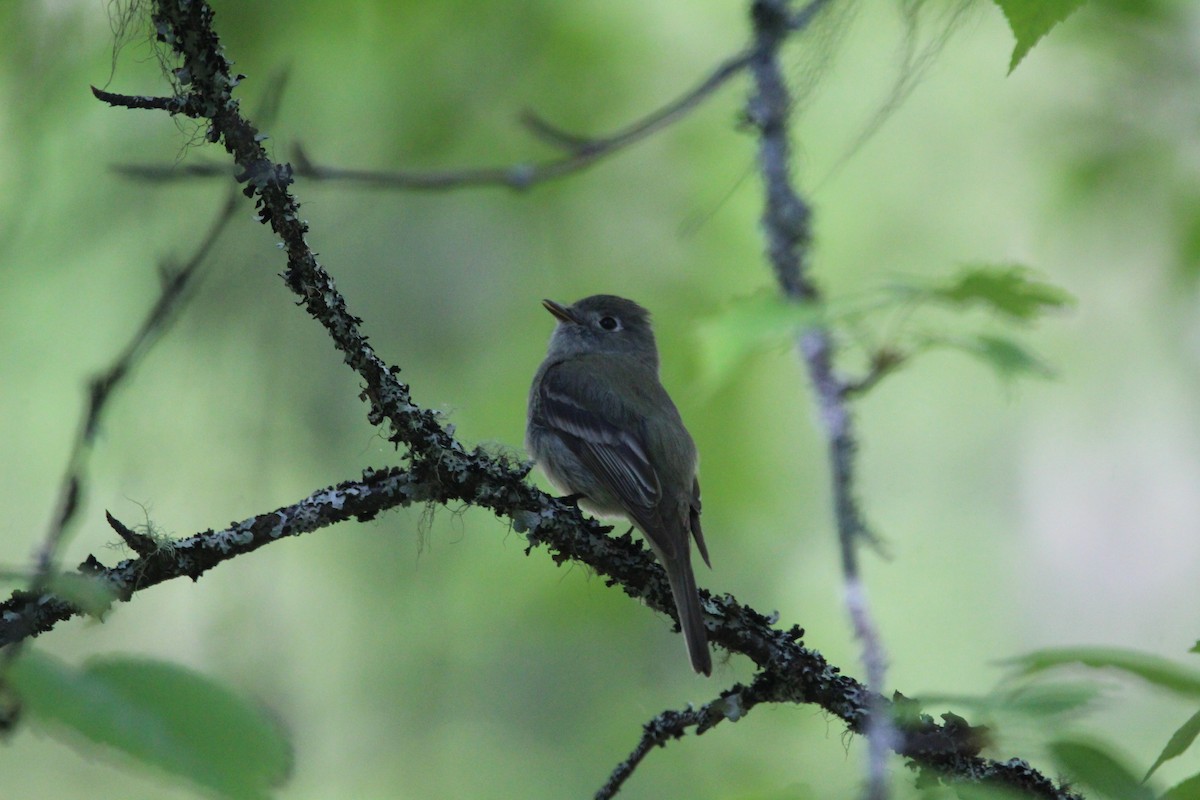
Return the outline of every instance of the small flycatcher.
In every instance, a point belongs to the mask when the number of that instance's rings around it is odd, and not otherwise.
[[[526,448],[554,485],[569,495],[577,495],[581,508],[601,516],[624,516],[642,532],[667,575],[693,668],[698,674],[711,675],[711,656],[691,562],[690,539],[694,538],[701,557],[711,566],[702,533],[696,447],[675,406],[659,379],[659,359],[648,311],[633,301],[610,295],[594,295],[567,307],[546,299],[542,305],[558,319],[546,356],[534,378],[529,397]]]

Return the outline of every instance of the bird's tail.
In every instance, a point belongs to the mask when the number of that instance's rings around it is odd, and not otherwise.
[[[707,676],[711,675],[712,663],[702,609],[690,560],[690,552],[686,549],[676,563],[663,563],[679,616],[680,627],[686,643],[692,666],[696,672]]]

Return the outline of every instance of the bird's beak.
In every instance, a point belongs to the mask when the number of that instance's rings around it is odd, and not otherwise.
[[[581,320],[569,308],[549,299],[543,299],[542,304],[552,315],[562,322],[573,324],[581,324]]]

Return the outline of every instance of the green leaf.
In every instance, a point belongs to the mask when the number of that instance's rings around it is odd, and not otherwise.
[[[1164,794],[1160,800],[1200,800],[1200,775],[1194,775],[1173,787]]]
[[[1044,362],[1013,340],[1007,338],[988,335],[980,335],[974,337],[947,339],[932,338],[925,341],[926,345],[940,345],[952,347],[975,357],[993,369],[1001,380],[1008,381],[1024,376],[1050,378],[1054,376],[1054,371]]]
[[[1179,244],[1179,251],[1177,268],[1181,276],[1190,281],[1200,277],[1200,204],[1195,199],[1185,204],[1178,214],[1181,218],[1178,222],[1178,231],[1175,237]]]
[[[1031,717],[1046,718],[1077,710],[1090,704],[1101,694],[1099,686],[1077,683],[1043,683],[1021,686],[1014,689],[1003,690],[980,696],[931,694],[916,698],[922,706],[961,706],[988,713],[1014,713]]]
[[[1101,693],[1101,688],[1088,684],[1051,683],[1043,685],[1025,686],[1013,691],[1001,694],[997,699],[1002,701],[1005,710],[1035,717],[1051,717],[1080,709],[1092,703]]]
[[[1066,19],[1087,0],[995,0],[1005,16],[1016,39],[1016,44],[1011,59],[1009,69],[1009,75],[1035,44],[1057,24]]]
[[[1200,653],[1200,640],[1196,641],[1198,642],[1187,652],[1194,653]]]
[[[1198,711],[1175,732],[1157,759],[1148,771],[1143,781],[1148,780],[1155,771],[1166,761],[1182,754],[1189,748],[1200,733],[1200,711]]]
[[[799,330],[823,323],[823,314],[820,306],[790,302],[773,292],[761,292],[737,300],[717,316],[707,319],[696,328],[696,335],[701,355],[701,383],[706,391],[713,391],[728,380],[750,355],[768,350],[791,345]]]
[[[1006,662],[1017,667],[1020,676],[1032,675],[1052,668],[1068,665],[1079,665],[1096,668],[1112,668],[1134,675],[1158,687],[1186,696],[1200,696],[1200,673],[1181,667],[1170,661],[1157,656],[1132,650],[1089,647],[1047,649],[1033,652]]]
[[[26,710],[51,730],[77,734],[64,737],[67,744],[78,745],[79,737],[111,748],[228,798],[268,798],[270,789],[281,784],[291,773],[292,750],[277,724],[259,708],[223,686],[183,667],[163,662],[120,657],[91,660],[80,669],[38,651],[26,650],[11,668],[8,678]]]
[[[1058,740],[1049,744],[1049,751],[1061,769],[1074,779],[1089,786],[1102,796],[1120,800],[1154,800],[1154,793],[1140,782],[1134,774],[1111,754],[1096,744],[1074,740]]]
[[[73,573],[62,573],[52,576],[48,582],[48,589],[61,598],[76,606],[91,616],[99,616],[109,608],[116,599],[116,592],[110,583],[97,577]]]
[[[965,267],[955,276],[931,287],[929,293],[932,298],[953,305],[964,307],[979,305],[1019,321],[1028,322],[1050,310],[1066,307],[1074,301],[1068,292],[1054,285],[1033,279],[1031,270],[1019,265],[978,265]]]

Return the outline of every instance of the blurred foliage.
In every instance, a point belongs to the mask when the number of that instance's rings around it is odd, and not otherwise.
[[[923,306],[940,305],[958,313],[982,307],[1009,323],[1030,323],[1053,311],[1060,311],[1072,303],[1071,295],[1062,289],[1034,278],[1028,269],[1014,265],[977,265],[962,268],[950,277],[906,281],[897,278],[881,289],[820,303],[798,304],[787,302],[771,289],[733,300],[722,311],[697,325],[696,333],[701,366],[701,385],[708,394],[735,379],[750,357],[763,352],[787,350],[805,328],[822,327],[848,334],[846,343],[859,346],[871,372],[892,372],[920,352],[940,347],[956,348],[981,360],[1005,380],[1031,375],[1046,377],[1053,374],[1051,369],[1017,342],[1005,336],[982,333],[949,334],[946,325],[937,326],[938,334],[916,328],[914,317]]]
[[[1008,403],[975,370],[931,353],[859,405],[863,501],[896,560],[866,566],[896,689],[967,698],[994,682],[997,659],[1057,642],[1095,644],[1150,654],[1197,633],[1179,609],[1196,607],[1199,385],[1196,299],[1171,279],[1197,274],[1195,3],[1094,0],[1061,23],[1003,79],[1013,35],[992,3],[847,3],[790,48],[799,113],[797,177],[817,207],[813,264],[831,300],[820,321],[832,321],[864,371],[888,347],[958,342],[1003,368],[1054,364],[1061,380]],[[808,642],[851,673],[858,656],[841,605],[821,443],[794,356],[778,343],[811,312],[773,308],[759,234],[753,139],[736,130],[747,84],[735,81],[679,125],[575,177],[519,195],[501,190],[401,195],[301,180],[296,186],[316,247],[385,358],[401,366],[418,402],[448,414],[464,441],[516,451],[523,436],[525,392],[552,326],[537,301],[611,291],[632,296],[656,312],[665,379],[703,453],[706,527],[715,568],[699,582],[805,626]],[[502,523],[471,509],[405,512],[280,543],[189,583],[162,586],[38,640],[55,665],[34,676],[92,691],[92,663],[175,663],[181,680],[215,681],[281,719],[295,746],[295,774],[277,797],[586,797],[635,743],[642,722],[663,708],[704,701],[750,672],[742,659],[720,660],[711,683],[690,676],[666,620],[646,613],[577,567],[560,572]],[[47,521],[89,376],[122,346],[158,290],[160,265],[189,255],[228,188],[224,179],[158,185],[121,180],[109,165],[221,162],[188,121],[106,108],[92,100],[87,85],[157,95],[165,85],[146,29],[130,24],[116,52],[107,5],[24,2],[0,4],[0,253],[0,400],[9,464],[1,494],[10,521],[0,560],[24,566]],[[408,170],[516,163],[550,153],[516,122],[526,106],[572,132],[604,134],[673,98],[746,41],[744,6],[622,1],[324,5],[218,2],[216,19],[251,110],[285,66],[291,77],[269,140],[283,160],[298,141],[319,164]],[[79,534],[64,562],[120,559],[102,514],[148,514],[147,526],[186,534],[244,517],[398,456],[366,422],[357,382],[278,281],[283,258],[246,208],[176,326],[132,375],[101,428]],[[858,792],[864,747],[810,709],[758,709],[735,725],[652,752],[625,790],[624,797],[844,797]],[[1012,714],[961,703],[999,720],[989,755],[1050,754],[1044,720],[1089,711],[1086,743],[1134,776],[1167,752],[1158,733],[1179,725],[1178,703],[1095,701],[1084,690],[1011,695]],[[0,755],[7,798],[196,797],[195,784],[129,770],[123,762],[21,732]],[[1030,346],[1012,339],[1003,309],[1053,311],[1064,301],[1063,285],[1079,302]],[[1191,747],[1164,760],[1154,777],[1185,788],[1198,767]],[[1076,769],[1098,775],[1106,762],[1061,737]],[[922,311],[948,302],[947,314],[916,328],[904,300],[919,296]],[[897,763],[898,797],[949,795],[917,787]]]
[[[1093,792],[1095,797],[1117,800],[1154,800],[1156,793],[1142,784],[1122,758],[1113,754],[1109,746],[1086,740],[1057,740],[1050,743],[1049,750],[1060,767]]]
[[[1181,102],[1180,88],[1200,83],[1200,51],[1196,46],[1200,25],[1194,4],[1167,0],[1093,0],[1096,9],[1067,41],[1098,58],[1098,72],[1085,79],[1065,110],[1078,121],[1065,129],[1063,159],[1071,195],[1086,211],[1101,214],[1115,201],[1143,205],[1147,223],[1162,231],[1160,239],[1173,257],[1178,276],[1192,287],[1200,274],[1200,164],[1195,131],[1200,127],[1200,110],[1195,103]]]
[[[258,708],[219,685],[191,671],[172,664],[125,658],[94,659],[83,669],[75,669],[50,656],[28,649],[6,673],[20,699],[23,711],[73,744],[85,739],[89,744],[109,747],[229,798],[268,798],[271,789],[280,785],[292,771],[292,753],[278,726]]]
[[[1081,667],[1106,670],[1127,677],[1137,678],[1154,688],[1192,702],[1200,693],[1200,672],[1147,652],[1111,648],[1059,648],[1032,652],[1010,661],[1015,670],[1012,680],[1035,678],[1048,671],[1062,672],[1064,668]],[[1140,780],[1118,757],[1111,754],[1107,746],[1094,737],[1089,741],[1059,739],[1050,743],[1049,752],[1062,769],[1093,788],[1102,796],[1128,800],[1156,796],[1144,785],[1163,764],[1186,753],[1200,733],[1200,712],[1196,712],[1173,733],[1159,755]],[[1191,797],[1200,782],[1200,775],[1195,775],[1170,790],[1164,797]],[[1094,687],[1081,679],[1076,686],[1083,691],[1091,691]],[[1053,688],[1055,692],[1063,691],[1060,683]]]

